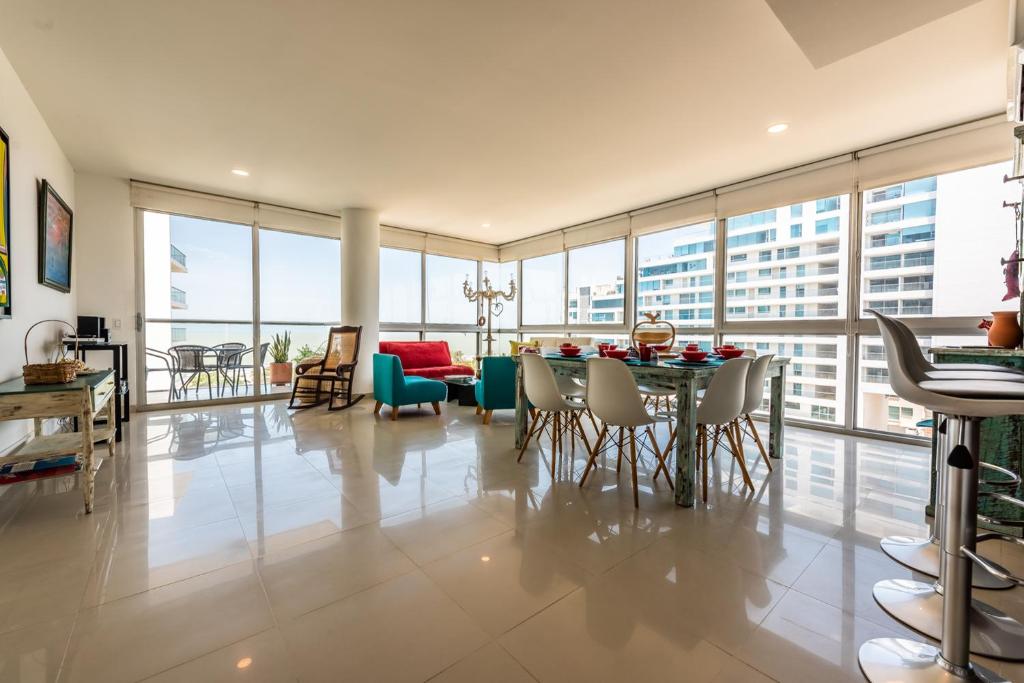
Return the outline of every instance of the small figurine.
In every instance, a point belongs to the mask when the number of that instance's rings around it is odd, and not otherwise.
[[[1020,257],[1019,250],[1015,249],[1008,259],[1002,261],[1005,266],[1003,270],[1004,277],[1004,281],[1007,291],[1001,301],[1006,301],[1021,296],[1019,278]]]

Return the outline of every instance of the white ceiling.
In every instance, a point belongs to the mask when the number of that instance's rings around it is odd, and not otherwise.
[[[811,0],[644,1],[598,0],[376,0],[370,2],[327,0],[177,0],[170,2],[51,0],[0,0],[0,46],[21,77],[76,169],[141,179],[330,212],[351,205],[377,208],[385,223],[501,243],[915,133],[1004,110],[1009,0],[900,0],[910,11],[885,13],[892,0],[863,1],[853,22],[837,0],[820,1],[834,11],[795,11]],[[766,126],[782,120],[792,125],[783,135],[768,136]],[[251,171],[249,179],[229,174],[237,166]]]

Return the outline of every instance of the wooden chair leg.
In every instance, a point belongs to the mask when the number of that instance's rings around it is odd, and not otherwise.
[[[714,435],[712,441],[712,446],[710,452],[710,457],[714,458],[715,456],[722,437],[722,429],[720,426],[716,425],[714,429]]]
[[[381,411],[383,404],[383,402],[378,400],[375,404],[374,411],[373,411],[375,415],[379,415]]]
[[[540,412],[535,412],[532,422],[525,440],[517,458],[517,462],[521,461],[521,459],[532,437],[537,426],[538,421],[540,418]]]
[[[398,406],[392,406],[392,408],[390,418],[392,421],[396,421],[398,418]]]
[[[554,481],[556,474],[556,464],[560,447],[561,436],[560,432],[561,422],[561,414],[555,411],[553,419],[551,458],[551,476]]]
[[[668,469],[663,455],[657,446],[652,429],[648,426],[647,430],[652,444],[652,449],[658,463],[653,479],[656,480],[660,472],[664,471],[666,479],[671,490],[674,490],[673,482]]]
[[[760,437],[754,422],[749,414],[745,414],[745,419],[751,435],[753,438],[759,450],[762,459],[771,473],[772,469],[772,465]]]
[[[588,438],[587,439],[583,425],[580,419],[580,413],[576,411],[573,416],[580,437],[587,452],[588,458],[591,453],[591,450]]]
[[[604,425],[599,433],[593,449],[592,450],[586,467],[581,478],[579,486],[582,488],[590,471],[594,466],[602,444],[607,434],[607,425]]]
[[[597,425],[595,416],[589,408],[586,408],[585,410],[591,422],[596,434],[600,433],[600,430]]]
[[[666,460],[674,447],[677,434],[677,428],[674,424],[670,429],[669,438],[665,448],[662,452],[662,461]]]
[[[483,411],[483,407],[479,404],[477,404],[476,409],[475,411],[476,415],[481,415]]]
[[[493,411],[491,410],[485,410],[483,416],[483,424],[488,425],[490,424]]]
[[[639,508],[638,487],[637,466],[636,443],[635,428],[629,428],[630,451],[630,455],[632,488],[635,508]]]
[[[735,438],[731,430],[727,427],[725,430],[726,435],[732,449],[734,457],[740,466],[745,485],[753,492],[754,488],[753,484],[748,472],[744,458],[742,456],[740,448],[736,442]]]
[[[624,438],[623,428],[618,428],[617,449],[617,454],[616,473],[619,474],[621,470],[621,464],[623,456],[625,436]]]
[[[744,441],[739,419],[737,419],[732,423],[733,431],[739,450],[745,460],[745,450]]]
[[[439,401],[435,401],[431,403],[431,404],[435,413],[435,415],[441,415],[441,410]]]
[[[707,435],[706,428],[702,425],[698,425],[698,456],[702,466],[702,495],[704,503],[707,503],[708,495],[708,471],[709,467],[707,441]]]

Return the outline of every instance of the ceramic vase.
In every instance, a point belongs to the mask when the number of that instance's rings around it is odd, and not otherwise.
[[[989,346],[1003,348],[1018,348],[1024,338],[1024,333],[1018,321],[1018,315],[1016,311],[999,311],[992,313],[993,318],[991,326],[988,331],[988,340]]]

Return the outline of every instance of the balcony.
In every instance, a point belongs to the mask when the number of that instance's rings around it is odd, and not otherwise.
[[[175,287],[171,287],[170,295],[171,303],[171,308],[179,310],[187,309],[187,300],[185,291]]]
[[[171,272],[182,273],[187,273],[187,257],[183,252],[172,244],[170,246],[170,260]]]

